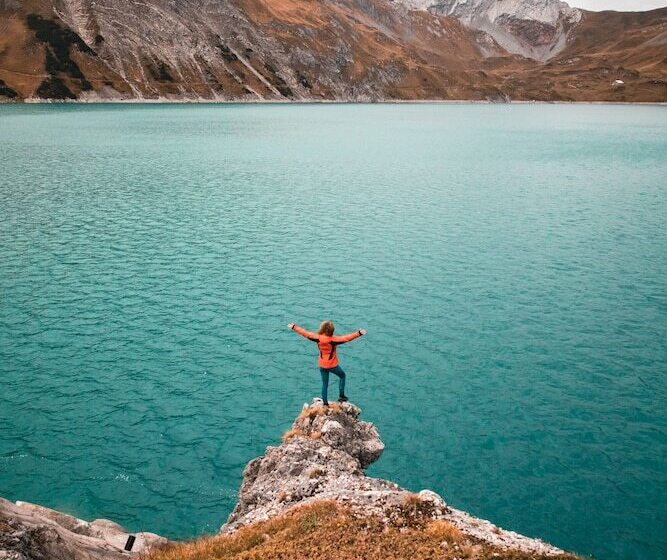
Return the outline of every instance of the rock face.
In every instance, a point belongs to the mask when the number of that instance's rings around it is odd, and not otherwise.
[[[93,100],[146,99],[209,100],[309,100],[316,99],[361,100],[442,96],[443,80],[453,89],[474,87],[475,76],[467,73],[467,63],[480,57],[476,36],[456,21],[425,12],[409,12],[405,7],[382,0],[340,0],[333,2],[294,0],[149,0],[129,3],[116,0],[39,0],[7,5],[0,0],[0,77],[22,97]]]
[[[582,12],[559,0],[430,0],[424,5],[432,12],[457,18],[467,26],[487,33],[492,36],[497,43],[510,52],[541,61],[546,61],[562,51],[566,46],[569,33],[582,17]]]
[[[360,410],[350,403],[334,404],[327,411],[319,400],[310,406],[306,405],[279,447],[269,447],[265,455],[252,461],[246,466],[237,504],[221,532],[229,532],[248,524],[269,519],[295,505],[322,499],[336,499],[347,504],[380,511],[384,505],[397,504],[408,494],[393,483],[364,476],[363,470],[380,457],[385,447],[373,425],[359,420]]]
[[[318,100],[355,101],[444,99],[491,101],[509,100],[667,101],[667,44],[664,40],[667,8],[642,15],[582,12],[556,0],[147,0],[132,2],[117,0],[0,0],[0,101],[49,100],[107,101],[133,100],[200,101],[255,101]],[[627,86],[622,90],[611,87],[610,72],[622,76]]]
[[[502,548],[549,555],[558,555],[564,552],[541,541],[503,530],[484,520],[478,519],[448,506],[440,496],[426,489],[416,495],[389,481],[365,476],[364,469],[381,457],[384,447],[375,426],[359,420],[361,409],[350,403],[335,404],[326,409],[317,398],[310,406],[306,404],[280,446],[267,448],[265,455],[255,459],[246,466],[237,505],[220,532],[225,535],[252,523],[265,521],[294,507],[322,500],[335,500],[348,506],[362,516],[375,515],[388,522],[407,500],[418,500],[432,519],[448,520],[466,534],[482,541]]]
[[[163,538],[151,533],[137,533],[131,552],[123,552],[129,535],[121,526],[110,521],[101,519],[89,522],[43,507],[23,502],[13,503],[0,498],[0,559],[15,560],[115,560],[126,559],[134,555],[139,555],[154,546],[168,542]]]

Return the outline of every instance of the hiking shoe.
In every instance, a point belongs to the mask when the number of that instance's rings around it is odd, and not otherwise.
[[[340,401],[338,402],[348,402],[349,399],[348,398],[346,395],[340,395],[338,400]]]

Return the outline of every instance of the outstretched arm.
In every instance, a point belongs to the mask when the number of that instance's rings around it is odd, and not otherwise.
[[[296,325],[297,324],[289,323],[288,327],[302,336],[310,340],[314,341],[318,341],[319,338],[317,334],[307,331]]]
[[[366,331],[363,329],[356,331],[356,332],[341,336],[336,336],[332,337],[332,341],[341,344],[349,342],[366,334]]]

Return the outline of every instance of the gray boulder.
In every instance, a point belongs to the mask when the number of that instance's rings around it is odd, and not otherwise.
[[[323,415],[319,399],[315,399],[313,405],[304,405],[302,412],[296,419],[292,427],[293,432],[302,432],[305,437],[311,438],[349,455],[358,460],[361,468],[365,469],[379,459],[385,447],[379,436],[377,429],[370,423],[358,420],[362,410],[349,402],[333,405]]]
[[[328,408],[323,407],[319,399],[315,399],[311,405],[305,405],[279,447],[268,447],[265,455],[252,461],[246,466],[237,504],[220,532],[230,533],[242,526],[266,520],[287,510],[294,506],[319,500],[333,499],[368,512],[382,513],[385,508],[398,506],[410,493],[387,481],[365,476],[363,470],[379,458],[385,448],[376,429],[372,424],[359,420],[361,409],[350,403],[335,404]]]
[[[139,555],[154,546],[166,543],[166,539],[152,533],[138,533],[131,552],[125,552],[124,548],[129,535],[122,527],[110,521],[101,519],[89,522],[40,506],[24,502],[13,503],[0,497],[0,559],[5,560],[114,560],[127,559],[134,555]]]

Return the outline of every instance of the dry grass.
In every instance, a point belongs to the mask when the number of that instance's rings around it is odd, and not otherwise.
[[[311,419],[315,417],[320,416],[327,415],[333,413],[338,413],[342,412],[342,408],[340,404],[335,402],[331,402],[328,407],[321,405],[314,406],[310,406],[306,408],[299,414],[298,419]]]
[[[322,436],[321,432],[317,431],[312,432],[309,434],[302,429],[297,427],[291,429],[282,436],[282,441],[286,442],[294,438],[299,437],[309,438],[315,440],[319,440]]]
[[[339,403],[330,403],[329,407],[319,406],[311,406],[303,410],[298,416],[297,421],[310,420],[316,417],[321,416],[335,414],[342,412],[343,410]],[[296,427],[291,429],[282,436],[282,441],[286,442],[295,437],[308,437],[311,439],[317,440],[321,438],[322,434],[318,431],[314,431],[309,434],[300,427]]]
[[[401,505],[389,514],[392,525],[399,527],[411,527],[415,528],[424,526],[425,522],[429,519],[434,507],[432,503],[421,499],[417,494],[410,493],[406,496]]]
[[[424,530],[430,535],[445,542],[452,543],[458,543],[464,541],[465,537],[461,530],[447,521],[438,520],[430,522]]]
[[[295,428],[291,429],[282,436],[282,441],[285,442],[289,441],[291,439],[298,437],[307,437],[305,432],[302,429],[298,428]]]
[[[312,406],[305,409],[299,414],[298,419],[300,420],[311,419],[317,416],[322,415],[326,413],[325,407],[321,406]]]
[[[403,507],[407,510],[417,510],[423,502],[421,498],[420,498],[418,494],[410,493],[405,498],[403,501]]]
[[[457,559],[480,560],[548,560],[543,556],[512,552],[505,552],[470,540],[455,527],[444,521],[426,521],[422,527],[387,527],[379,519],[371,517],[357,517],[344,507],[329,500],[294,509],[269,521],[242,528],[233,535],[204,538],[190,543],[174,545],[152,553],[146,560],[379,560],[452,560]],[[575,556],[565,555],[559,560],[577,560]]]

